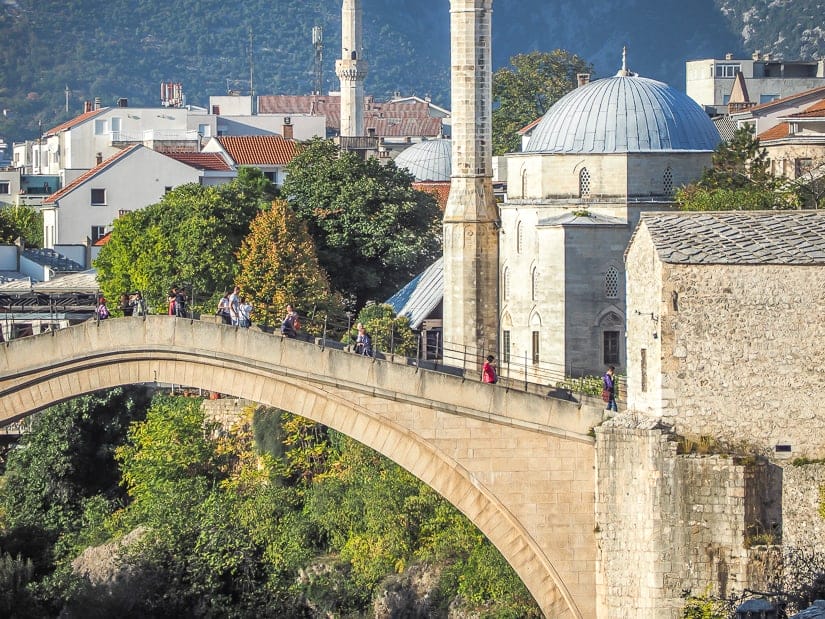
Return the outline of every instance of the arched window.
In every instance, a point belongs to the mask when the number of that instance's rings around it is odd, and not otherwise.
[[[536,267],[533,267],[531,275],[531,297],[533,301],[537,301],[539,283],[538,280],[538,271]]]
[[[502,295],[505,300],[509,298],[510,294],[510,268],[505,267],[503,274],[502,291]]]
[[[607,298],[618,298],[619,290],[619,272],[614,266],[610,266],[605,274],[604,285],[604,293]]]
[[[672,195],[673,191],[673,173],[671,167],[667,166],[664,172],[663,177],[663,191],[665,195]]]
[[[582,168],[579,175],[579,198],[589,198],[591,190],[591,177],[589,172],[586,168]]]
[[[523,250],[524,245],[523,240],[524,242],[524,234],[522,222],[519,221],[517,224],[516,237],[516,250],[517,254],[521,254]]]

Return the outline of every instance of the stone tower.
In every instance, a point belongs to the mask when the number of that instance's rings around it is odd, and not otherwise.
[[[444,245],[444,289],[443,318],[445,355],[457,348],[465,356],[467,368],[477,367],[486,354],[498,355],[498,273],[499,215],[492,188],[491,101],[492,95],[491,40],[492,0],[451,0],[451,56],[452,170],[451,187],[443,221]]]
[[[336,61],[336,74],[340,81],[341,102],[340,135],[346,137],[355,137],[364,135],[364,83],[368,70],[366,61],[362,59],[363,52],[362,29],[362,11],[361,0],[343,0],[342,11],[342,50],[341,59]]]

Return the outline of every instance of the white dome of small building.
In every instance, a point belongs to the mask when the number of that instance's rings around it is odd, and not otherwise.
[[[399,154],[394,160],[396,165],[407,170],[414,176],[416,181],[443,182],[451,179],[452,148],[451,139],[439,138],[439,139],[427,140],[414,144]]]
[[[658,151],[713,151],[721,140],[716,127],[701,107],[686,95],[662,82],[638,76],[627,71],[621,71],[616,76],[593,81],[568,93],[553,105],[535,128],[524,152],[533,153],[638,153]]]

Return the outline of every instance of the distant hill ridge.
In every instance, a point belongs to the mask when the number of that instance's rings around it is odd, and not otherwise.
[[[130,105],[157,106],[160,81],[182,81],[189,104],[207,105],[209,95],[222,94],[231,89],[249,92],[250,74],[256,94],[307,94],[314,89],[312,26],[324,27],[323,68],[325,91],[338,89],[333,63],[340,54],[340,0],[241,0],[231,3],[215,0],[86,0],[76,3],[59,0],[4,0],[0,8],[0,21],[6,40],[0,51],[0,111],[0,137],[16,141],[37,136],[38,126],[51,127],[82,112],[82,101],[100,97],[104,105],[113,105],[119,97],[128,98]],[[630,69],[684,89],[684,60],[720,56],[727,52],[748,56],[754,49],[791,59],[813,59],[825,55],[825,34],[816,0],[773,3],[739,0],[633,0],[629,2],[560,0],[549,4],[546,0],[496,1],[493,5],[493,56],[496,69],[517,53],[565,48],[595,63],[598,77],[613,74],[619,68],[622,46],[628,45]],[[370,68],[365,90],[382,100],[394,92],[431,96],[435,103],[449,108],[449,0],[363,0],[365,53]]]

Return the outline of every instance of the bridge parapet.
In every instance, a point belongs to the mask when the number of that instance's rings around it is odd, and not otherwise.
[[[587,433],[602,421],[602,407],[587,406],[392,362],[373,359],[257,331],[164,316],[148,316],[92,321],[54,332],[15,340],[0,346],[0,425],[57,402],[104,388],[137,383],[173,383],[217,391],[293,412],[342,432],[389,457],[440,493],[461,511],[497,546],[526,584],[547,617],[595,617],[595,575],[596,571],[594,439]]]

